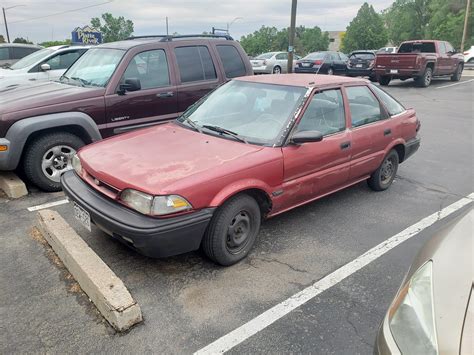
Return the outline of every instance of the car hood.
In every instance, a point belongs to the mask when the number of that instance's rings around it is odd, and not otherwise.
[[[40,107],[58,104],[63,104],[72,101],[77,101],[94,97],[101,94],[106,90],[103,88],[88,88],[64,84],[57,82],[45,82],[31,85],[22,85],[9,89],[7,88],[0,91],[0,114],[4,114],[24,110],[32,109]]]
[[[171,193],[179,193],[180,187],[187,187],[196,183],[210,181],[228,174],[232,174],[239,164],[234,163],[241,160],[251,161],[251,156],[264,148],[262,147],[200,133],[183,127],[176,123],[168,123],[150,128],[136,131],[101,141],[84,148],[79,153],[83,166],[88,173],[99,180],[120,190],[131,188],[156,195]]]

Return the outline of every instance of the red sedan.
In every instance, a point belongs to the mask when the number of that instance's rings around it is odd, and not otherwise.
[[[65,193],[74,203],[75,216],[90,230],[92,223],[105,232],[143,254],[154,257],[170,256],[202,248],[208,257],[222,265],[231,265],[245,257],[251,249],[259,232],[261,221],[365,180],[373,190],[380,191],[388,188],[395,177],[398,166],[418,149],[421,139],[416,135],[421,125],[413,109],[406,109],[392,97],[366,80],[321,75],[289,74],[276,76],[252,76],[233,79],[192,106],[175,121],[111,138],[85,147],[73,159],[74,170],[63,174],[61,181]]]

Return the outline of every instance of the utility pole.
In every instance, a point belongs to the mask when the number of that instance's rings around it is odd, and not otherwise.
[[[460,50],[462,54],[464,52],[464,48],[465,40],[467,33],[468,21],[469,17],[469,13],[471,5],[471,0],[467,0],[466,10],[464,24],[463,32]]]
[[[166,31],[167,37],[169,34],[168,19],[168,17],[166,17],[166,18]]]
[[[7,41],[7,43],[11,43],[10,42],[8,27],[6,17],[5,9],[6,8],[2,7],[3,14],[5,27],[6,31]]]
[[[291,15],[290,27],[289,32],[289,37],[288,56],[287,73],[292,73],[293,72],[294,44],[295,32],[296,18],[297,0],[292,0]]]

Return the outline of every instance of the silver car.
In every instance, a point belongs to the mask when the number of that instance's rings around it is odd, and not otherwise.
[[[11,43],[2,43],[0,46],[0,67],[12,65],[20,59],[26,56],[43,48],[38,45],[27,44]]]
[[[251,60],[252,67],[255,74],[279,74],[287,72],[288,58],[288,52],[267,52],[269,53],[264,53]],[[300,57],[294,54],[294,60],[300,59]]]

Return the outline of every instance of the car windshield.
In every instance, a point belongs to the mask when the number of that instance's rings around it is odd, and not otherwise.
[[[256,59],[269,59],[276,53],[271,52],[269,53],[265,53],[260,55],[255,58]]]
[[[14,69],[13,70],[26,68],[34,64],[43,59],[54,52],[55,52],[55,50],[50,48],[45,48],[26,56],[10,66],[10,69]]]
[[[326,53],[322,52],[313,52],[315,53],[310,53],[302,59],[316,60],[317,59],[324,59],[326,55]]]
[[[376,57],[375,56],[373,53],[354,53],[350,55],[350,59],[357,59],[372,60]]]
[[[250,143],[270,146],[276,144],[281,133],[303,98],[307,89],[303,87],[298,87],[249,82],[234,80],[222,86],[213,92],[205,99],[192,106],[177,120],[182,123],[186,124],[205,133],[215,134],[216,127],[229,131],[237,139]]]
[[[125,53],[125,50],[102,48],[95,48],[89,50],[76,61],[63,75],[60,80],[61,82],[68,83],[73,85],[105,87],[110,79],[118,64]]]

